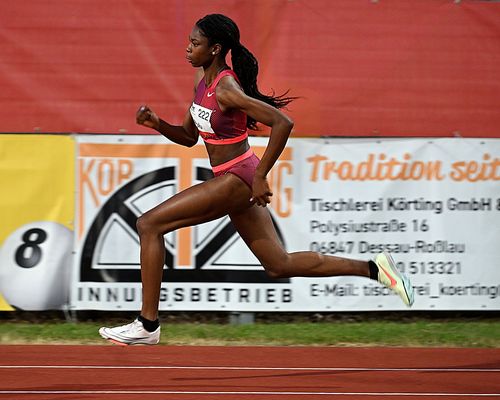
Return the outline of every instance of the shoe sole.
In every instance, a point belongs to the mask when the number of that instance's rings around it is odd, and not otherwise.
[[[114,344],[120,346],[125,347],[130,345],[127,343],[120,342],[116,340],[109,338],[105,338],[105,339]]]

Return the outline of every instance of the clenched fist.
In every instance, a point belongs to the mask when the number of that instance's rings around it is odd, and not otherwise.
[[[136,120],[137,124],[145,126],[150,128],[157,129],[159,128],[160,120],[158,116],[146,105],[142,105],[138,110],[136,114]]]

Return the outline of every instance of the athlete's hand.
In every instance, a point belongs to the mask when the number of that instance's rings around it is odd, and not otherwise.
[[[137,124],[145,126],[154,129],[158,129],[160,124],[160,118],[146,105],[142,105],[138,110],[136,114],[136,120]]]
[[[259,206],[266,207],[270,202],[273,194],[270,188],[267,180],[265,177],[261,177],[256,175],[253,180],[252,189],[252,197],[250,200],[251,202],[256,204]]]

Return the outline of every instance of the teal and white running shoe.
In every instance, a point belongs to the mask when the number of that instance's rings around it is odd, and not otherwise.
[[[391,255],[387,252],[382,252],[377,255],[374,261],[378,268],[378,282],[379,282],[392,290],[399,295],[405,304],[410,307],[414,304],[414,294],[413,287],[408,277],[399,271]]]

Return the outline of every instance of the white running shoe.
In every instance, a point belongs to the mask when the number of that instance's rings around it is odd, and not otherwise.
[[[150,332],[145,329],[142,322],[137,319],[132,322],[132,323],[112,328],[102,327],[99,329],[99,333],[102,337],[120,345],[132,345],[139,344],[154,345],[159,343],[161,327],[158,327],[154,332]]]
[[[399,271],[391,255],[387,252],[382,252],[377,255],[374,261],[378,268],[378,281],[398,294],[406,305],[411,307],[414,302],[414,294],[413,287],[408,277]]]

